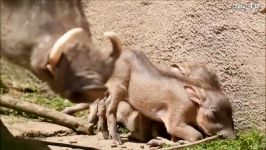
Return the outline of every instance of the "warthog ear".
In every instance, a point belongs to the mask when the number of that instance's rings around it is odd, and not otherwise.
[[[200,88],[193,86],[189,85],[185,85],[187,86],[184,86],[184,88],[186,92],[188,95],[189,100],[191,100],[199,105],[201,105],[205,100],[205,91],[200,89]]]
[[[58,39],[53,46],[49,54],[48,62],[47,67],[48,70],[53,74],[54,74],[54,70],[60,59],[62,55],[62,54],[66,49],[66,45],[69,43],[71,43],[82,40],[82,39],[86,38],[87,35],[85,31],[81,28],[75,28],[73,29],[72,29],[67,32]]]

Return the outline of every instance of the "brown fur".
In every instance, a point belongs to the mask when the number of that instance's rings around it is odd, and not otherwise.
[[[121,123],[127,127],[131,131],[131,135],[130,137],[138,141],[142,142],[146,142],[152,138],[159,136],[163,137],[167,137],[166,131],[164,130],[165,126],[157,121],[151,120],[140,113],[134,109],[126,102],[121,101],[118,106],[117,114],[117,123]],[[192,64],[181,64],[177,65],[175,63],[172,67],[168,67],[160,65],[157,66],[162,73],[175,78],[180,79],[183,81],[187,81],[190,83],[199,83],[196,85],[203,87],[207,89],[218,89],[220,88],[218,80],[215,73],[204,65]],[[98,111],[98,116],[100,121],[98,123],[98,129],[103,132],[104,138],[108,138],[109,134],[107,130],[106,119],[106,106],[108,102],[103,102],[106,100],[104,99],[99,102]],[[204,115],[199,115],[198,122],[204,124],[203,126],[209,126],[209,124],[205,124],[207,119]],[[226,102],[220,101],[221,103],[217,106],[222,108],[224,106],[229,108],[223,108],[223,110],[231,109],[230,103]],[[81,110],[84,104],[81,104],[79,108],[78,105],[71,107],[72,112]],[[94,109],[90,108],[90,115],[96,113],[92,110],[97,111]],[[211,126],[206,128],[212,128]],[[227,117],[225,116],[220,119]],[[149,128],[144,129],[148,126]],[[92,120],[91,118],[88,120]],[[231,114],[228,115],[231,116]]]
[[[153,121],[150,119],[144,116],[137,111],[132,108],[127,102],[123,101],[122,100],[119,104],[117,114],[117,122],[123,124],[131,133],[129,137],[131,139],[141,142],[146,142],[149,140],[158,136],[162,137],[167,136],[166,130],[163,124],[159,122]],[[98,131],[102,132],[104,138],[107,139],[109,138],[109,134],[107,129],[106,114],[106,109],[107,105],[105,99],[101,99],[103,100],[98,100],[91,104],[87,103],[80,103],[70,107],[64,108],[66,109],[62,112],[72,115],[77,112],[80,111],[84,110],[89,109],[90,112],[88,116],[88,120],[89,122],[95,124],[98,120]],[[148,132],[144,132],[142,131],[147,131]]]
[[[127,102],[123,101],[121,101],[118,106],[117,115],[117,122],[122,124],[130,131],[130,135],[129,138],[140,142],[147,142],[153,138],[157,137],[158,136],[167,136],[166,130],[163,124],[159,122],[155,121],[152,120],[146,117],[139,112],[132,108]],[[101,99],[98,111],[99,122],[98,123],[98,129],[103,135],[105,139],[109,139],[109,133],[107,130],[106,108],[108,105],[106,101],[102,100]]]
[[[171,69],[160,69],[154,66],[147,58],[144,54],[139,51],[131,50],[128,49],[123,51],[116,63],[113,74],[107,83],[110,95],[107,99],[109,103],[106,114],[107,116],[108,130],[111,138],[116,142],[121,143],[116,126],[116,114],[119,102],[125,100],[135,109],[150,119],[164,123],[167,129],[167,132],[173,136],[181,138],[190,141],[194,141],[202,138],[201,133],[192,126],[198,126],[204,130],[204,132],[211,135],[221,133],[226,137],[235,137],[233,130],[232,109],[230,103],[223,92],[219,85],[216,75],[204,67],[199,67],[191,71],[194,71],[188,74],[192,81],[186,79],[186,73],[177,74]],[[208,116],[207,120],[202,121],[203,116]],[[214,114],[214,110],[217,114],[221,113],[221,116]]]
[[[120,54],[120,51],[114,46],[112,54],[107,55],[106,52],[102,52],[97,49],[92,42],[90,29],[82,7],[81,0],[67,0],[63,1],[51,0],[44,1],[40,0],[1,0],[1,53],[9,60],[14,63],[30,70],[40,79],[48,83],[53,91],[75,102],[92,102],[97,98],[103,96],[106,89],[104,85],[112,73],[114,63]],[[77,42],[70,44],[66,44],[66,48],[53,73],[50,72],[47,67],[49,54],[55,42],[65,33],[74,28],[81,28],[86,31],[87,37]]]

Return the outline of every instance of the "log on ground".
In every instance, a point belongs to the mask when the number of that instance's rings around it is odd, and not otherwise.
[[[24,112],[30,113],[41,117],[46,118],[50,120],[54,123],[60,125],[70,128],[79,133],[90,135],[93,133],[93,125],[85,121],[69,115],[41,106],[31,103],[20,100],[17,100],[9,96],[2,95],[0,101],[0,106],[2,106],[8,108],[13,109]]]

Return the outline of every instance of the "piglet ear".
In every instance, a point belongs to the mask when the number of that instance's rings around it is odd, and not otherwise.
[[[171,67],[177,70],[184,75],[188,75],[189,73],[189,71],[188,66],[179,64],[180,65],[176,64],[169,65],[171,66]]]
[[[184,85],[184,88],[186,92],[188,95],[189,100],[191,100],[196,103],[200,105],[204,102],[204,98],[202,94],[203,94],[201,90],[198,88],[190,85],[186,85],[185,87]]]

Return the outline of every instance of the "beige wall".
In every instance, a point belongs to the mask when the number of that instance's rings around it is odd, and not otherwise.
[[[169,64],[183,62],[202,62],[212,66],[216,71],[219,76],[221,83],[233,102],[234,112],[234,118],[237,129],[245,129],[255,127],[261,129],[265,129],[265,31],[265,14],[260,13],[257,8],[248,8],[245,10],[237,10],[231,7],[241,4],[247,5],[246,1],[241,2],[227,1],[220,2],[210,1],[201,1],[197,0],[191,1],[185,1],[163,0],[159,1],[115,0],[102,0],[98,1],[90,0],[84,1],[87,17],[91,24],[91,29],[96,41],[99,45],[103,45],[101,41],[104,39],[102,35],[103,31],[114,31],[119,34],[125,45],[144,51],[152,62]],[[260,8],[266,7],[264,1],[259,1]]]

